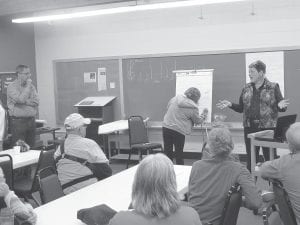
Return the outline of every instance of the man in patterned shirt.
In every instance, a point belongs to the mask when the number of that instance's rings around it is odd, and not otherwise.
[[[250,140],[247,136],[248,134],[264,130],[274,130],[277,122],[278,112],[285,112],[290,101],[283,99],[278,83],[269,82],[265,75],[266,71],[266,65],[262,61],[258,60],[249,65],[249,72],[250,82],[245,85],[240,96],[238,105],[227,100],[222,100],[217,103],[217,107],[223,109],[228,107],[235,111],[243,114],[244,137],[247,155],[247,167],[250,172],[251,170],[251,145]],[[266,161],[270,159],[268,148],[263,148],[263,154]],[[259,146],[256,149],[256,161],[258,161],[259,155]]]

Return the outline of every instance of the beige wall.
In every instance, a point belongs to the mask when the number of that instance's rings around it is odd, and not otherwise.
[[[284,4],[279,0],[280,4],[265,5],[261,4],[255,7],[255,16],[250,16],[251,8],[250,3],[242,3],[219,6],[203,6],[203,20],[197,19],[200,15],[200,8],[196,7],[185,9],[177,9],[149,12],[104,16],[59,22],[35,24],[36,61],[38,89],[41,100],[40,111],[40,117],[47,120],[50,126],[55,126],[54,76],[53,65],[53,60],[84,58],[155,54],[174,54],[219,52],[228,52],[263,49],[287,49],[300,48],[300,11],[299,3]],[[290,3],[295,1],[285,0]]]
[[[31,70],[32,76],[33,81],[36,82],[36,76],[35,53],[34,28],[33,24],[11,24],[11,17],[7,16],[1,16],[0,19],[0,72],[14,72],[17,65],[20,64],[24,64],[30,66]]]

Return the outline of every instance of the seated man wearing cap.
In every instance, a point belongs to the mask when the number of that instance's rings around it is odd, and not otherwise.
[[[68,194],[96,182],[101,179],[111,176],[112,171],[108,164],[108,160],[98,144],[93,140],[85,138],[86,132],[86,127],[91,121],[87,118],[83,118],[79,113],[73,113],[66,118],[64,124],[67,133],[67,137],[63,144],[59,146],[54,155],[54,157],[57,162],[57,166],[58,176],[63,188],[64,193]]]

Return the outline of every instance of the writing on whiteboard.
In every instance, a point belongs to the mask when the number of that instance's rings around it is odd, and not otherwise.
[[[199,101],[199,113],[201,114],[204,109],[208,109],[207,120],[206,122],[211,122],[212,102],[212,96],[213,74],[213,69],[202,69],[200,70],[180,70],[174,71],[172,72],[176,74],[176,95],[181,94],[183,94],[188,88],[193,87],[200,89],[201,97]]]

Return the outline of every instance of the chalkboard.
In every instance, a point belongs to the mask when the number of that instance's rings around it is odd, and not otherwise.
[[[232,101],[237,101],[242,88],[245,83],[245,53],[235,53],[233,54],[220,54],[204,55],[182,56],[153,57],[145,58],[123,59],[123,74],[124,102],[125,112],[127,116],[136,114],[148,117],[155,121],[162,121],[168,101],[175,95],[176,81],[176,76],[173,70],[181,70],[214,69],[213,78],[212,114],[222,112],[215,107],[218,100],[226,98]],[[241,114],[235,113],[230,111],[226,111],[227,121],[241,121]]]
[[[120,119],[124,117],[121,114],[121,106],[123,103],[126,118],[132,115],[141,115],[144,117],[148,117],[153,121],[162,121],[166,110],[167,103],[176,94],[176,74],[172,71],[179,70],[190,70],[213,69],[212,115],[218,113],[226,114],[228,122],[242,122],[242,114],[237,113],[229,109],[221,110],[215,106],[218,101],[224,99],[234,102],[238,102],[240,93],[246,81],[246,67],[245,52],[238,53],[215,54],[199,55],[169,56],[151,57],[129,58],[122,59],[122,71],[119,70],[120,66],[120,61],[116,59],[99,60],[95,59],[81,61],[77,60],[59,61],[55,62],[56,84],[56,100],[57,122],[62,123],[65,117],[76,110],[73,105],[77,103],[84,98],[90,96],[118,96],[114,103],[114,119]],[[279,115],[291,114],[295,113],[299,115],[297,120],[300,121],[300,93],[297,86],[300,82],[300,50],[284,50],[285,97],[291,101],[287,111]],[[115,88],[109,88],[105,91],[97,91],[97,83],[84,83],[83,73],[87,72],[96,72],[99,67],[106,68],[107,78],[107,87],[111,82],[115,83]],[[122,74],[123,83],[119,80]],[[120,102],[123,96],[124,102]]]
[[[93,59],[90,60],[78,61],[73,60],[63,61],[59,61],[55,62],[55,70],[56,78],[55,76],[56,98],[56,116],[58,124],[62,124],[65,118],[70,114],[77,111],[77,109],[73,106],[83,99],[87,97],[94,96],[114,96],[118,97],[113,101],[114,118],[120,118],[120,100],[119,63],[118,59],[101,60]],[[84,73],[95,72],[97,75],[98,68],[106,68],[106,82],[107,90],[98,91],[98,87],[97,82],[84,82]],[[114,83],[114,88],[109,87],[111,83]]]

